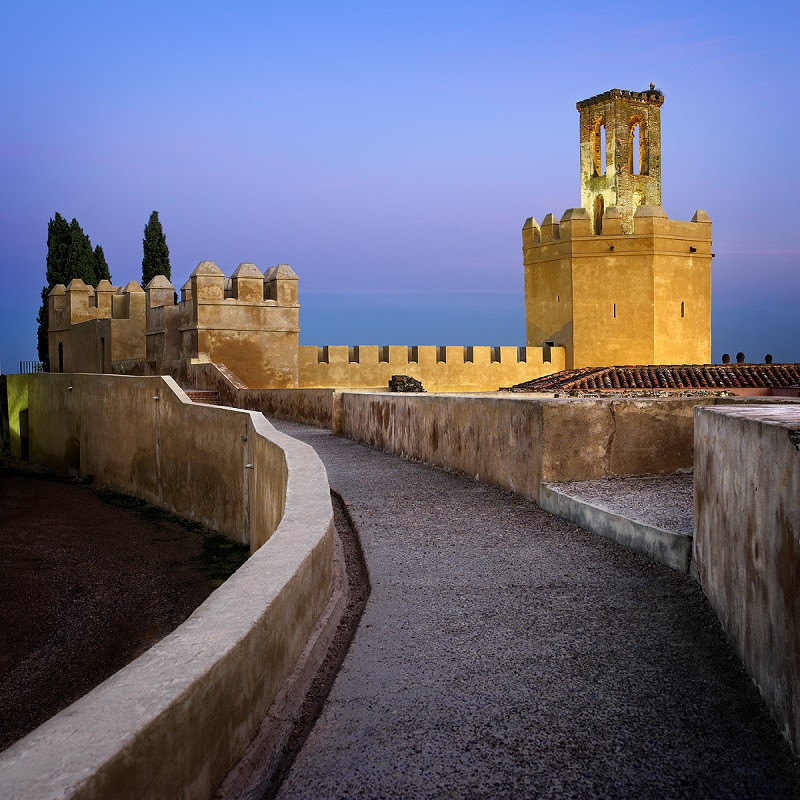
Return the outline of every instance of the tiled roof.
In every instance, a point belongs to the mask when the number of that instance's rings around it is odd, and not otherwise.
[[[509,391],[526,392],[550,392],[566,390],[590,391],[623,389],[628,390],[664,389],[668,390],[760,388],[779,387],[789,387],[800,383],[800,363],[782,364],[727,364],[591,367],[574,370],[566,370],[513,386]]]

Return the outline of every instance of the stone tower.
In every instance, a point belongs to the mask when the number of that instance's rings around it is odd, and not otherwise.
[[[576,104],[580,115],[581,208],[568,209],[559,219],[548,213],[540,224],[531,216],[522,229],[525,280],[526,342],[528,346],[564,346],[567,369],[621,365],[706,364],[710,358],[711,250],[711,222],[705,211],[698,210],[690,223],[669,219],[661,206],[660,113],[664,96],[651,85],[651,90],[639,93],[614,89]]]
[[[614,89],[576,103],[580,116],[580,152],[581,204],[590,214],[593,233],[600,233],[604,209],[614,205],[621,215],[623,233],[633,233],[633,214],[639,205],[661,206],[661,176],[660,109],[664,101],[664,95],[651,83],[649,91],[633,92]]]

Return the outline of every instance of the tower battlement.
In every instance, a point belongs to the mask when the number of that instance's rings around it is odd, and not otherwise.
[[[650,84],[650,89],[640,92],[616,89],[609,90],[598,95],[576,102],[576,108],[580,111],[585,108],[600,102],[606,102],[616,98],[620,98],[643,102],[651,103],[661,106],[664,101],[664,97],[663,92],[655,88],[654,84]]]

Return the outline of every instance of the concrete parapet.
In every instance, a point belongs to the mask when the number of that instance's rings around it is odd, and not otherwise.
[[[268,416],[291,420],[321,428],[328,428],[335,434],[342,433],[342,396],[340,391],[333,389],[244,389],[238,393],[236,404],[241,407],[259,411]]]
[[[245,751],[309,637],[330,595],[334,538],[331,503],[324,467],[311,448],[279,433],[258,413],[192,404],[171,379],[76,375],[30,375],[9,377],[13,429],[18,427],[23,404],[28,413],[31,458],[44,466],[85,475],[90,473],[107,486],[132,493],[241,539],[249,537],[254,555],[175,631],[111,678],[0,755],[0,798],[209,798]],[[119,419],[137,419],[137,425],[120,427]]]
[[[695,523],[694,554],[699,580],[735,649],[758,686],[772,714],[796,753],[800,753],[800,405],[755,405],[695,410]]]
[[[537,503],[547,511],[617,543],[654,561],[686,574],[690,571],[692,547],[692,536],[650,525],[613,512],[609,509],[593,504],[573,495],[562,486],[542,482]]]
[[[452,470],[509,489],[538,502],[542,482],[578,481],[611,476],[642,475],[664,475],[693,467],[694,406],[751,402],[729,398],[651,398],[553,399],[524,397],[427,394],[357,393],[344,391],[342,396],[342,430],[345,435],[382,450]]]

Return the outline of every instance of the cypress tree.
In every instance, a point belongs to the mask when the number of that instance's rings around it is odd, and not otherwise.
[[[49,362],[48,347],[49,311],[48,300],[48,296],[51,288],[45,285],[41,292],[41,304],[37,316],[37,349],[38,359],[45,364],[45,369],[49,371],[48,360]]]
[[[47,370],[49,317],[48,298],[49,293],[56,284],[68,285],[73,278],[80,278],[85,284],[95,287],[102,278],[110,280],[109,270],[101,245],[93,249],[89,238],[85,233],[75,218],[70,224],[57,212],[48,223],[46,267],[46,283],[41,292],[42,301],[37,317],[37,349],[39,360],[45,363]]]
[[[111,275],[101,246],[97,245],[94,250],[93,255],[93,262],[95,277],[98,284],[102,280],[111,281]]]
[[[155,275],[163,275],[169,279],[171,271],[169,256],[169,251],[157,211],[153,211],[144,230],[142,272],[142,287],[146,286]]]
[[[70,240],[66,268],[68,279],[79,278],[87,285],[96,286],[97,282],[94,269],[94,256],[90,240],[74,217],[70,225]]]
[[[49,319],[48,296],[53,286],[59,283],[67,284],[67,266],[71,237],[69,224],[57,211],[53,219],[49,219],[47,233],[46,283],[41,292],[42,301],[37,317],[38,326],[37,331],[37,352],[39,360],[46,363],[48,359],[48,335]]]
[[[48,223],[46,270],[46,281],[50,288],[59,283],[67,284],[67,264],[71,238],[70,227],[65,218],[56,212],[55,216]]]

